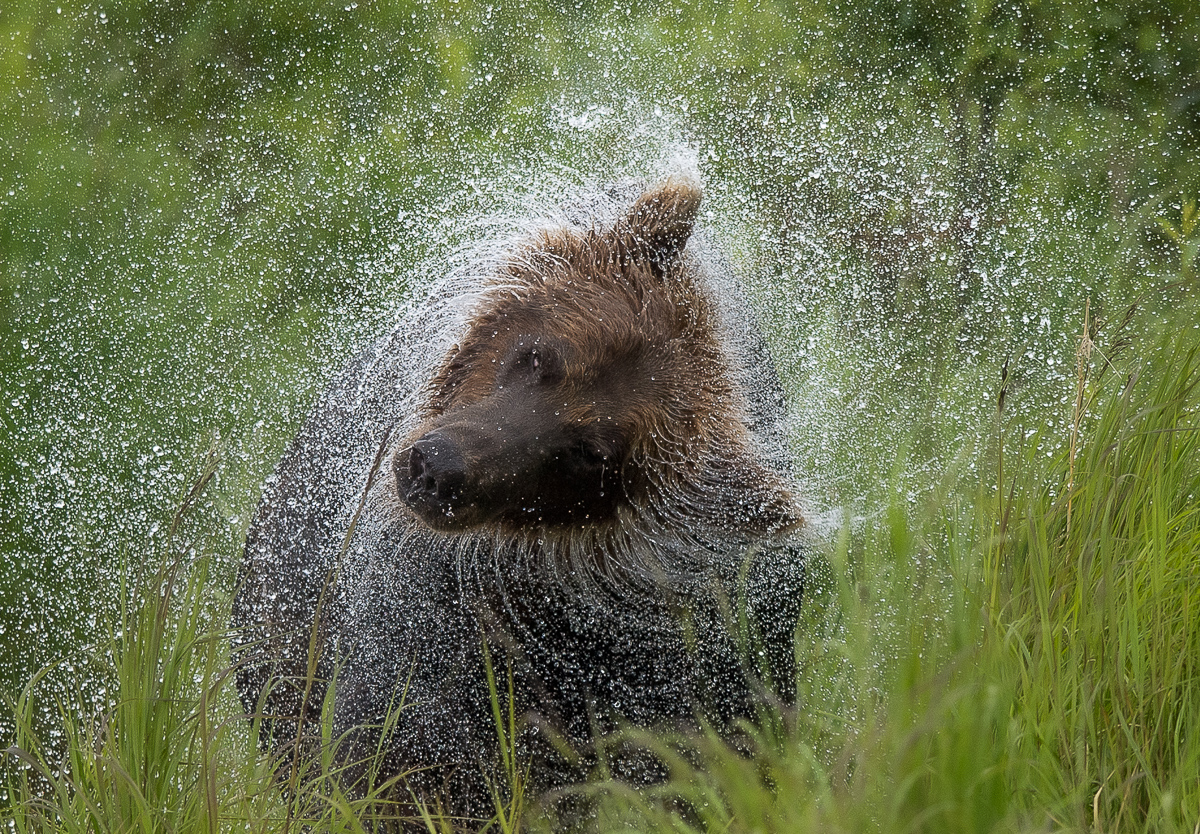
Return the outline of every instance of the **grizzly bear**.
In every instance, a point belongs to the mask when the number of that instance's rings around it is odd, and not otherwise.
[[[797,531],[803,525],[785,451],[783,398],[762,339],[725,264],[696,223],[702,192],[692,177],[677,175],[647,190],[615,187],[528,228],[500,250],[470,256],[387,336],[334,380],[267,483],[248,532],[233,616],[239,687],[247,711],[263,715],[262,742],[276,753],[314,755],[323,711],[347,766],[375,752],[374,779],[404,774],[404,795],[424,798],[455,814],[488,816],[501,751],[489,678],[522,714],[522,731],[509,742],[527,768],[530,788],[541,791],[584,778],[595,761],[594,738],[622,726],[730,725],[767,699],[787,700],[794,683],[793,636],[798,618],[803,566]],[[655,764],[634,756],[607,765],[632,780],[655,778]]]

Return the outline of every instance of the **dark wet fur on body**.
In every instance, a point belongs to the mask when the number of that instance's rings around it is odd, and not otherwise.
[[[795,533],[802,524],[785,461],[779,388],[759,336],[730,330],[751,325],[739,303],[712,291],[720,266],[693,230],[701,192],[688,179],[671,179],[637,196],[610,222],[569,223],[530,234],[499,261],[463,322],[439,314],[445,299],[435,297],[336,379],[270,479],[250,530],[233,618],[239,630],[239,686],[248,710],[264,702],[264,742],[277,752],[314,733],[324,683],[308,696],[306,719],[299,724],[313,623],[318,622],[320,682],[338,668],[333,727],[348,760],[377,748],[382,718],[402,688],[406,704],[384,746],[383,776],[425,767],[409,784],[457,814],[491,815],[486,777],[499,759],[481,647],[486,639],[500,680],[511,666],[516,696],[529,724],[518,745],[536,791],[585,778],[590,738],[625,721],[642,727],[693,721],[698,712],[722,725],[751,712],[769,677],[785,701],[792,686],[792,633],[797,619],[803,568]],[[454,340],[430,362],[419,357],[449,329]],[[552,736],[585,753],[572,763],[557,754]],[[739,611],[748,612],[749,632],[738,634]]]

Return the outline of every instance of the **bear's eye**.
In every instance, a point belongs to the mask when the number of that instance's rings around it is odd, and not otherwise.
[[[583,438],[579,442],[577,449],[581,457],[594,464],[611,464],[618,458],[618,452],[614,444],[600,438]]]
[[[541,382],[556,382],[561,380],[563,376],[563,369],[561,360],[556,351],[543,345],[535,345],[517,351],[510,363],[511,373],[523,376]]]

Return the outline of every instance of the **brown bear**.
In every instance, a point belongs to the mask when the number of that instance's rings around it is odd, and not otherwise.
[[[378,750],[376,779],[407,773],[406,789],[464,816],[489,815],[499,744],[488,681],[488,663],[523,715],[525,729],[514,743],[536,791],[586,777],[593,738],[625,723],[648,728],[705,719],[720,726],[751,713],[761,698],[789,697],[803,568],[797,532],[802,525],[783,440],[783,400],[768,355],[726,266],[696,226],[702,191],[691,177],[677,175],[645,191],[616,187],[526,231],[496,253],[474,253],[388,336],[335,379],[268,482],[248,534],[234,613],[239,688],[248,711],[265,713],[262,741],[277,752],[313,751],[323,702],[346,763]],[[632,758],[622,766],[630,779],[653,778],[654,765]]]

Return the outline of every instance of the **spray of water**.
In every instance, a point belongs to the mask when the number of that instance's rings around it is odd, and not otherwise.
[[[252,151],[272,135],[250,114],[238,113],[237,128],[212,139],[213,148],[248,163],[185,180],[197,202],[163,228],[132,214],[120,230],[82,236],[84,252],[24,264],[16,368],[5,381],[11,461],[5,475],[5,617],[0,636],[14,639],[4,665],[10,688],[102,631],[125,565],[153,561],[165,548],[173,516],[211,449],[222,460],[217,477],[179,534],[193,551],[219,554],[228,591],[261,483],[331,377],[353,357],[399,380],[395,392],[346,391],[346,407],[415,415],[420,384],[457,338],[516,244],[543,229],[609,223],[621,209],[612,184],[652,181],[672,171],[695,171],[707,190],[696,248],[723,323],[733,378],[748,398],[747,414],[776,470],[798,473],[807,518],[827,532],[846,515],[870,513],[872,484],[893,466],[892,426],[931,426],[894,485],[910,501],[932,471],[989,442],[997,365],[1011,358],[1013,421],[1046,428],[1036,438],[1048,455],[1068,432],[1060,400],[1073,352],[1073,321],[1086,295],[1102,295],[1102,255],[1090,229],[1064,222],[1047,237],[1045,218],[1061,211],[1049,198],[1018,200],[1001,183],[991,190],[987,217],[963,211],[952,125],[893,118],[852,103],[888,86],[880,78],[823,105],[794,102],[758,79],[751,94],[724,93],[718,119],[674,91],[668,66],[650,82],[619,74],[623,46],[604,85],[581,81],[521,111],[541,140],[536,148],[498,136],[467,140],[440,160],[393,148],[383,139],[408,125],[382,116],[379,133],[340,147],[317,143],[301,152],[337,158],[336,174],[272,168]],[[686,575],[688,554],[730,550],[729,531],[696,529],[679,539],[642,527],[639,539],[602,542],[616,554],[659,552],[654,562]],[[340,482],[341,518],[354,512],[382,424],[362,427],[362,454],[321,474]],[[756,319],[787,398],[782,421],[774,387],[758,385],[759,347],[744,341]],[[504,545],[482,538],[454,558],[457,563],[489,565]],[[667,520],[679,500],[703,506],[706,489],[685,495],[664,484],[656,514]],[[346,194],[364,194],[388,208],[365,219],[337,208]],[[357,545],[347,553],[347,588],[377,567]],[[597,545],[588,541],[549,563],[585,565]],[[316,213],[334,237],[320,239],[296,214]],[[581,574],[611,587],[616,581],[595,564]],[[411,338],[378,341],[399,320]],[[511,564],[535,558],[523,544]],[[640,565],[630,575],[650,576],[657,568]]]

